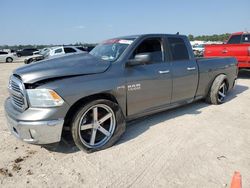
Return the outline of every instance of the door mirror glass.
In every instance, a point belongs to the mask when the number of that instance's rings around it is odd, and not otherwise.
[[[149,53],[139,53],[141,54],[136,54],[134,58],[135,59],[132,59],[128,60],[127,65],[128,66],[133,66],[145,64],[149,64],[151,61],[151,54]]]

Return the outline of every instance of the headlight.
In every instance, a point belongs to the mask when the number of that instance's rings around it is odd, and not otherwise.
[[[33,107],[52,107],[61,106],[64,102],[64,101],[55,91],[48,89],[27,89],[27,92],[30,104]]]

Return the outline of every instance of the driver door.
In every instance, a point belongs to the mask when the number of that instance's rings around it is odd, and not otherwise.
[[[134,51],[130,59],[133,59],[137,54],[144,53],[150,53],[152,57],[150,64],[141,64],[130,67],[126,67],[127,83],[127,115],[133,115],[152,110],[169,104],[171,100],[172,84],[171,70],[170,64],[166,60],[164,39],[157,37],[153,38],[148,38],[143,40],[137,47]]]

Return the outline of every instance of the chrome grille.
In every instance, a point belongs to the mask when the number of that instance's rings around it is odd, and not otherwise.
[[[25,89],[23,84],[21,80],[15,76],[13,76],[15,75],[11,76],[9,83],[9,90],[11,99],[14,106],[18,109],[24,111],[27,107],[27,102],[25,94]]]

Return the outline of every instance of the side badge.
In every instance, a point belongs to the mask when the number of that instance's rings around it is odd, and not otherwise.
[[[134,91],[142,89],[141,88],[141,84],[139,83],[137,84],[128,85],[128,91]]]

